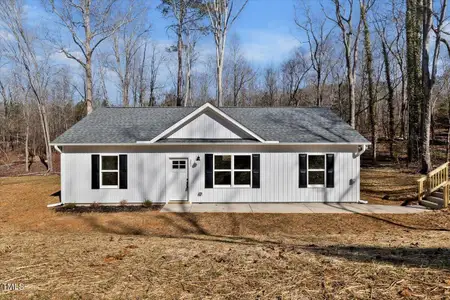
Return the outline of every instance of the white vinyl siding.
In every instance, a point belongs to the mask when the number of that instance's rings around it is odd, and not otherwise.
[[[233,126],[227,121],[222,120],[217,116],[209,113],[205,113],[200,115],[181,128],[171,134],[166,138],[171,139],[237,139],[246,138],[250,136],[240,129],[235,126]]]
[[[158,146],[140,146],[118,147],[109,146],[95,147],[78,146],[70,147],[64,147],[61,159],[61,168],[62,200],[66,202],[87,203],[97,202],[118,204],[122,200],[126,200],[130,203],[141,203],[147,199],[152,201],[165,203],[167,199],[166,190],[166,174],[172,167],[171,157],[184,157],[188,159],[187,165],[189,169],[189,202],[353,202],[357,202],[360,198],[360,157],[352,157],[357,150],[357,146],[335,146],[331,145],[321,146],[279,146],[275,145],[265,146],[258,145],[176,146],[160,145]],[[205,162],[204,158],[206,153],[236,155],[254,153],[260,154],[260,188],[220,188],[204,189]],[[95,153],[108,154],[124,153],[128,153],[128,189],[102,189],[94,190],[90,189],[91,179],[91,154]],[[298,166],[298,153],[333,153],[335,161],[335,188],[313,187],[302,189],[298,188],[299,177]]]

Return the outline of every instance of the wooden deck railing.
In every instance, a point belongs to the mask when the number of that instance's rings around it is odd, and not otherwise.
[[[447,162],[437,168],[429,173],[418,180],[418,200],[421,200],[435,191],[443,187],[444,201],[444,207],[448,207],[449,193],[449,163]]]

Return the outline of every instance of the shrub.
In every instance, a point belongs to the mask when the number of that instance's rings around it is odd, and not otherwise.
[[[152,205],[152,201],[147,199],[143,202],[142,206],[143,205],[145,207],[151,207]]]
[[[128,203],[128,201],[124,199],[125,200],[121,200],[119,205],[122,206],[122,207],[127,205]]]
[[[76,203],[66,203],[65,205],[64,203],[64,207],[68,209],[74,209],[76,207]]]
[[[95,208],[97,208],[101,206],[100,203],[96,202],[92,202],[94,203],[91,203],[90,207]]]

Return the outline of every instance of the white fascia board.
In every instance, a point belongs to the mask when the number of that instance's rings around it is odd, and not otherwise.
[[[234,145],[249,145],[268,146],[272,145],[287,146],[309,146],[324,145],[328,146],[332,145],[341,146],[345,145],[350,146],[364,146],[372,144],[370,143],[274,143],[270,142],[258,143],[200,143],[151,143],[147,141],[139,141],[135,143],[57,143],[59,144],[52,143],[49,145],[54,146],[163,146],[174,145],[178,146],[182,145],[186,146],[191,145]]]
[[[168,134],[175,130],[195,117],[207,109],[211,109],[211,110],[239,128],[248,134],[252,136],[260,142],[264,143],[265,140],[232,118],[220,110],[209,103],[205,103],[205,104],[201,106],[185,117],[176,123],[165,130],[160,134],[147,143],[154,143]],[[144,141],[137,143],[146,143]]]

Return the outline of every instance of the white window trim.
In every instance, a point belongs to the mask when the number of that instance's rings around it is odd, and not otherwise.
[[[119,188],[120,180],[120,171],[119,173],[120,167],[119,154],[100,154],[100,170],[99,174],[100,178],[100,188],[103,189],[117,189]],[[117,157],[117,170],[103,170],[102,165],[102,157],[107,157],[109,156],[113,156]],[[103,185],[103,178],[102,173],[104,172],[108,172],[106,173],[113,172],[117,172],[117,179],[118,184],[116,185]]]
[[[307,170],[307,187],[316,188],[322,188],[326,187],[326,153],[309,153],[311,154],[307,154],[307,166],[306,164]],[[324,184],[309,184],[309,172],[311,171],[322,171],[324,174]],[[309,157],[311,156],[323,156],[324,158],[324,168],[322,169],[310,169],[309,166]]]
[[[252,168],[252,154],[250,153],[214,153],[213,156],[213,188],[251,188],[252,186],[253,179]],[[227,172],[231,172],[231,184],[229,185],[216,185],[215,180],[215,174],[216,172],[220,172],[222,171]],[[215,160],[216,156],[231,156],[231,169],[216,169],[215,166]],[[234,157],[237,156],[249,156],[250,158],[250,169],[235,169],[234,166]],[[235,172],[239,172],[241,171],[246,172],[250,172],[250,184],[234,184]]]

